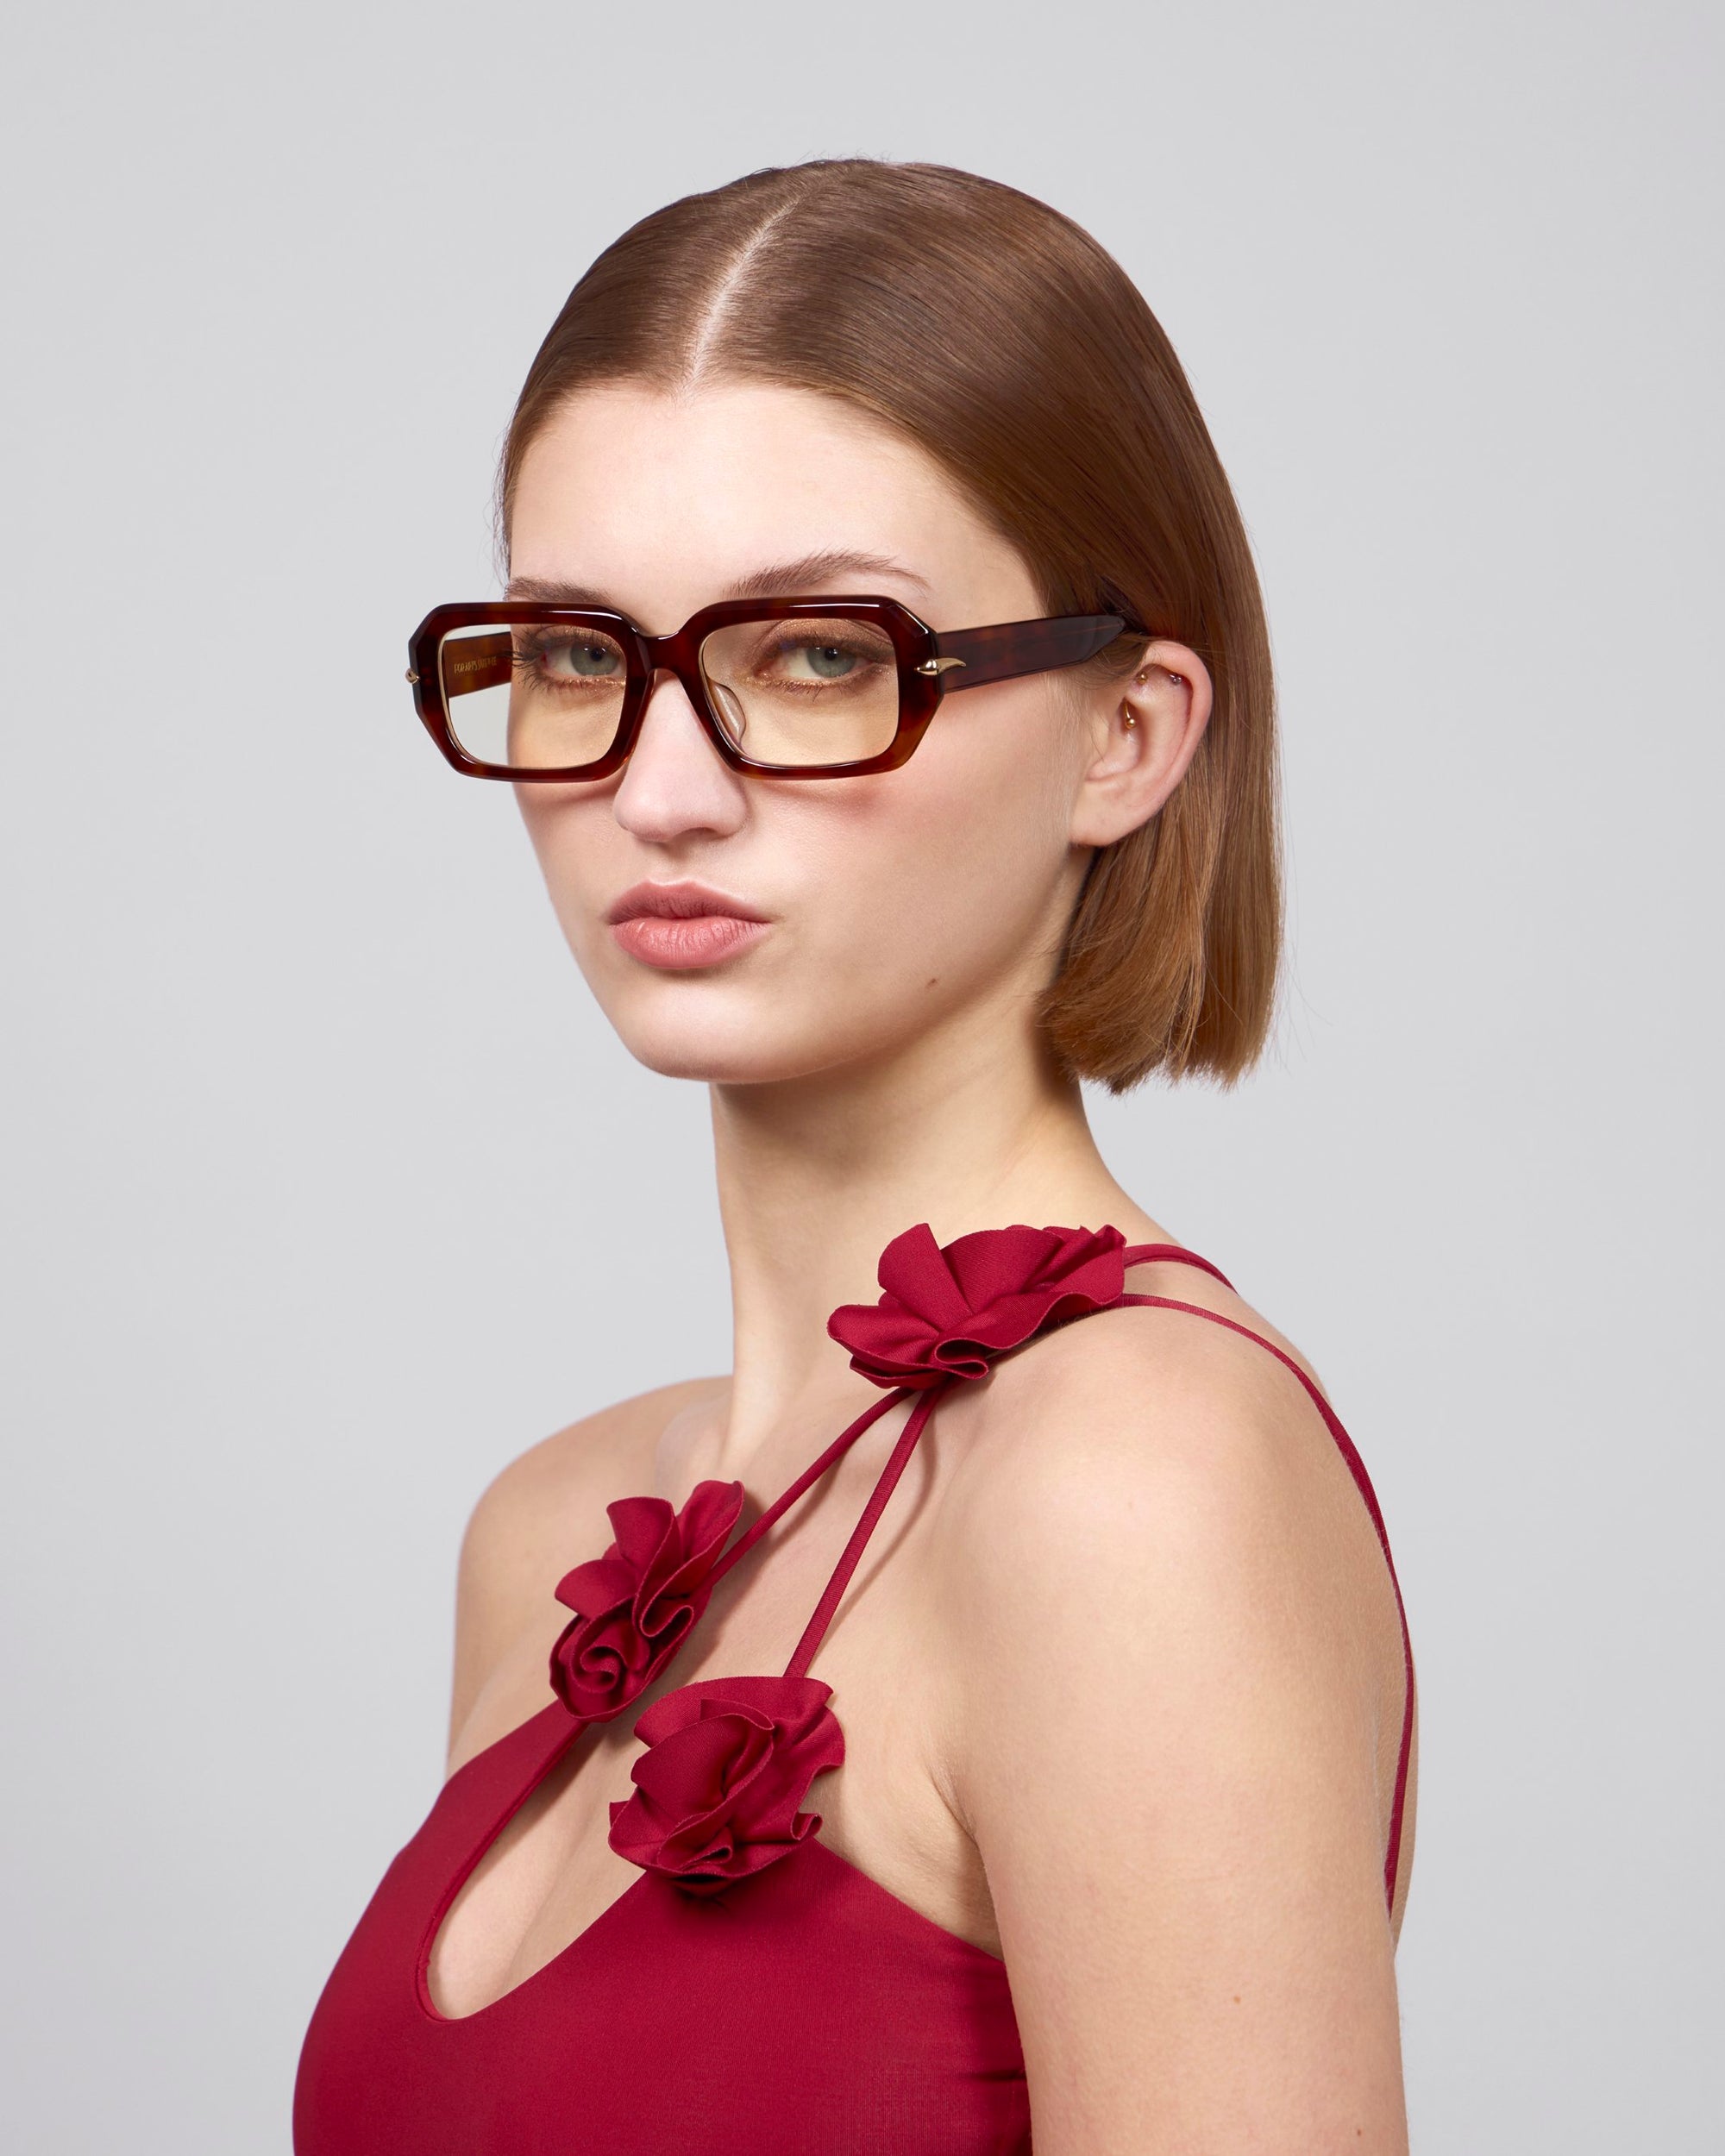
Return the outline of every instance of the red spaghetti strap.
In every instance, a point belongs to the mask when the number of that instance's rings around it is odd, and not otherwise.
[[[923,1391],[907,1421],[783,1674],[789,1678],[804,1676],[878,1520],[932,1413],[937,1400],[948,1387],[943,1383]]]
[[[1364,1462],[1320,1388],[1292,1357],[1250,1328],[1219,1313],[1176,1300],[1152,1295],[1128,1294],[1121,1299],[1123,1304],[1179,1311],[1224,1327],[1257,1343],[1291,1371],[1314,1402],[1348,1468],[1374,1526],[1391,1580],[1402,1633],[1405,1675],[1404,1708],[1385,1865],[1385,1891],[1392,1908],[1399,1863],[1407,1785],[1410,1761],[1414,1699],[1414,1676],[1410,1637],[1402,1593],[1380,1507]]]
[[[883,1395],[863,1411],[792,1483],[725,1551],[708,1576],[715,1583],[765,1534],[778,1518],[888,1409],[906,1396],[902,1388]]]
[[[1164,1243],[1128,1246],[1122,1253],[1123,1263],[1127,1269],[1149,1263],[1180,1263],[1201,1270],[1232,1289],[1233,1284],[1216,1266],[1183,1246]]]

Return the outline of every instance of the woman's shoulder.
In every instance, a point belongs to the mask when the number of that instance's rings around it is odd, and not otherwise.
[[[727,1379],[699,1378],[660,1387],[585,1415],[528,1448],[498,1473],[478,1498],[463,1535],[458,1571],[452,1745],[458,1752],[478,1748],[513,1724],[489,1725],[511,1711],[518,1670],[532,1670],[535,1692],[543,1690],[543,1658],[568,1614],[555,1601],[555,1587],[571,1566],[601,1551],[612,1537],[605,1507],[614,1500],[654,1487],[656,1457],[683,1418],[699,1415],[723,1395]]]
[[[1299,1347],[1223,1282],[1191,1266],[1164,1262],[1132,1269],[1127,1288],[1157,1301],[1099,1312],[1061,1327],[998,1365],[976,1406],[979,1444],[964,1448],[963,1482],[980,1501],[1030,1507],[1032,1494],[1123,1493],[1131,1484],[1208,1487],[1217,1498],[1313,1473],[1333,1493],[1359,1501],[1334,1444],[1311,1395],[1324,1390],[1316,1371]]]
[[[1135,1269],[1130,1288],[1190,1308],[1130,1307],[1082,1318],[1000,1363],[952,1432],[954,1459],[935,1539],[945,1607],[965,1613],[952,1643],[960,1682],[972,1698],[1000,1703],[1013,1693],[1028,1653],[1084,1671],[1099,1713],[1113,1682],[1147,1703],[1165,1686],[1238,1683],[1243,1658],[1282,1664],[1290,1640],[1302,1643],[1293,1681],[1359,1699],[1371,1720],[1400,1724],[1401,1620],[1377,1532],[1352,1470],[1302,1378],[1319,1383],[1301,1351],[1222,1283],[1189,1267]]]
[[[561,1535],[576,1515],[592,1510],[602,1526],[605,1505],[643,1486],[641,1477],[651,1476],[656,1451],[679,1419],[722,1396],[728,1380],[715,1377],[691,1379],[659,1387],[587,1413],[532,1445],[498,1472],[479,1497],[470,1519],[466,1540],[482,1562],[498,1540],[518,1552],[524,1535],[530,1540]]]

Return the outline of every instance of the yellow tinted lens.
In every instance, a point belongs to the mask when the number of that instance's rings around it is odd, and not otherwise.
[[[525,770],[567,769],[595,761],[607,751],[618,730],[628,674],[623,649],[612,636],[598,630],[566,624],[515,624],[454,631],[442,641],[440,664],[452,730],[460,746],[477,761]]]
[[[840,764],[872,759],[889,748],[899,730],[899,688],[896,649],[883,629],[866,620],[808,618],[736,624],[709,634],[701,645],[701,667],[711,699],[726,731],[744,755],[757,762],[798,766]]]

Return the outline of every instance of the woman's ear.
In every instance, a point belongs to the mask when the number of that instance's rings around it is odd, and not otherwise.
[[[1213,688],[1208,668],[1190,647],[1159,639],[1148,646],[1132,676],[1096,691],[1086,712],[1091,750],[1074,804],[1070,836],[1074,844],[1097,847],[1110,844],[1149,821],[1168,799],[1192,759],[1213,707]]]

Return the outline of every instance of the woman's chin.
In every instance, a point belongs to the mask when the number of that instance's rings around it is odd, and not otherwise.
[[[799,1054],[789,1043],[780,1044],[769,1039],[734,1040],[670,1029],[619,1030],[622,1043],[637,1062],[660,1075],[717,1085],[770,1084],[806,1077],[829,1067],[835,1057],[806,1051]]]
[[[679,1025],[620,1025],[612,1018],[618,1037],[637,1062],[663,1078],[692,1078],[701,1085],[775,1085],[796,1078],[809,1078],[846,1060],[844,1044],[781,1035],[772,1025],[704,1025],[687,1020]]]
[[[617,999],[605,1011],[623,1045],[637,1062],[659,1075],[716,1085],[768,1085],[810,1078],[878,1054],[889,1027],[884,1023],[874,1034],[856,1010],[835,1009],[823,1025],[820,1013],[793,996],[775,995],[769,998],[681,999]]]

